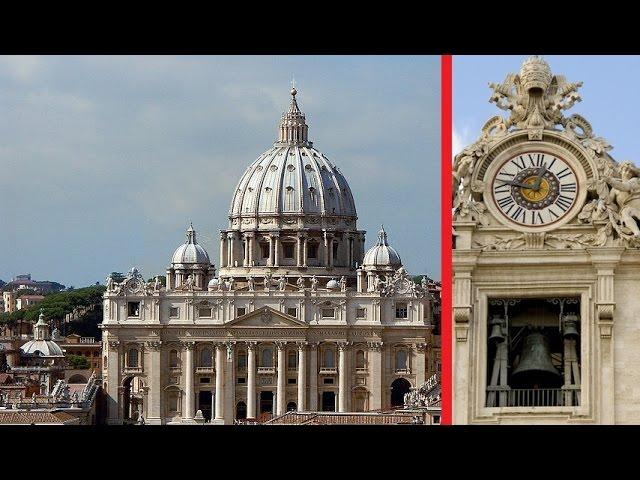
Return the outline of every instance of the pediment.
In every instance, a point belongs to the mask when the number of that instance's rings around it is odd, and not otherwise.
[[[250,312],[227,323],[227,326],[238,327],[251,327],[280,328],[289,328],[293,327],[302,328],[308,328],[307,324],[291,316],[267,306]]]

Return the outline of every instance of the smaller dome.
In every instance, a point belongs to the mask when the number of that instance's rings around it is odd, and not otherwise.
[[[31,340],[20,347],[21,352],[26,355],[43,356],[49,357],[53,356],[60,357],[64,356],[62,349],[54,342],[50,340]]]
[[[219,286],[219,282],[220,283],[218,278],[212,278],[208,283],[208,289],[211,290],[217,290]]]
[[[369,267],[375,269],[391,269],[395,270],[403,265],[400,257],[396,250],[388,244],[386,233],[383,226],[382,227],[378,234],[378,240],[377,244],[370,248],[366,253],[364,257],[362,267],[365,268]]]
[[[335,278],[331,278],[327,283],[326,288],[329,289],[336,289],[340,288],[340,286],[338,282]]]
[[[204,248],[197,243],[196,238],[196,233],[191,224],[186,234],[187,238],[184,244],[183,244],[176,249],[172,257],[171,264],[201,264],[210,265],[210,260],[208,254]]]

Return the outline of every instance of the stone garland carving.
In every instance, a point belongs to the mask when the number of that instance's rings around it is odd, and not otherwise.
[[[381,292],[383,296],[387,297],[397,295],[407,295],[416,298],[422,298],[429,295],[428,291],[425,287],[426,283],[426,278],[419,286],[413,281],[403,266],[396,270],[392,276],[385,276],[385,280],[380,280],[378,276],[376,276],[377,283],[376,290]]]
[[[136,267],[133,267],[127,274],[124,280],[120,283],[116,283],[111,276],[107,277],[107,292],[117,295],[125,295],[129,294],[134,295],[151,295],[154,289],[153,285],[147,284],[143,277],[139,272]]]

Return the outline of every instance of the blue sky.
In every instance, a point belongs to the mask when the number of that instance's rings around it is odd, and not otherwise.
[[[596,136],[605,138],[614,148],[609,152],[617,161],[630,159],[640,165],[640,137],[638,125],[638,115],[640,105],[640,56],[568,56],[542,55],[549,64],[553,73],[563,75],[571,82],[584,81],[583,87],[579,89],[583,101],[576,104],[566,114],[578,113],[590,121]],[[507,112],[502,111],[488,101],[491,92],[488,86],[488,82],[501,83],[509,72],[517,73],[522,63],[529,56],[455,56],[453,64],[454,117],[454,154],[477,139],[483,124],[491,117],[497,114],[505,116]]]
[[[37,280],[52,280],[77,287],[103,280],[109,272],[138,267],[146,277],[164,273],[174,249],[184,240],[184,232],[191,220],[215,265],[219,263],[218,231],[227,226],[227,215],[232,193],[244,169],[274,142],[281,113],[288,107],[291,76],[295,75],[299,104],[307,116],[310,140],[340,168],[352,188],[359,217],[359,227],[367,230],[367,247],[373,244],[381,222],[410,273],[426,273],[439,279],[439,157],[440,106],[439,57],[314,56],[204,57],[59,56],[45,57],[0,56],[0,192],[0,279],[7,281],[16,274],[29,273]]]

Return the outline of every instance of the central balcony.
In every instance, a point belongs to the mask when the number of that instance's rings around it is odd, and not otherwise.
[[[214,367],[196,367],[196,373],[199,374],[211,374],[215,373],[215,371]]]
[[[261,366],[259,367],[258,368],[258,374],[275,374],[276,370],[276,368],[271,366],[272,367],[265,367]]]
[[[337,374],[337,368],[335,367],[320,367],[319,373],[322,375],[332,375]]]

